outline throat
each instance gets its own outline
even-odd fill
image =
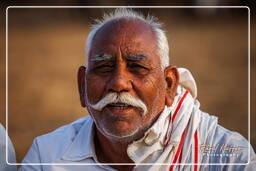
[[[98,161],[102,163],[134,163],[129,157],[127,153],[127,148],[129,143],[123,142],[115,142],[111,141],[108,139],[97,130],[97,127],[96,130],[94,138],[95,150],[95,151]],[[117,166],[113,167],[114,168]]]

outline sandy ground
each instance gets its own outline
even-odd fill
[[[88,32],[87,24],[71,21],[61,24],[53,24],[45,26],[26,28],[28,27],[12,27],[9,31],[9,43],[8,92],[8,120],[9,134],[13,142],[16,149],[18,163],[23,158],[35,137],[52,131],[62,125],[67,124],[79,118],[87,115],[87,113],[80,105],[77,91],[76,78],[77,70],[79,66],[84,64],[84,41]],[[220,124],[229,129],[237,131],[248,139],[248,72],[247,25],[243,22],[229,22],[224,20],[207,23],[183,23],[175,21],[169,23],[164,27],[168,32],[168,37],[170,42],[171,54],[171,63],[179,67],[185,67],[191,70],[198,84],[198,98],[201,104],[201,109],[211,114],[218,116]],[[1,83],[1,95],[0,122],[5,124],[5,84]],[[5,80],[5,57],[4,39],[1,39],[1,74],[0,76],[1,80]],[[251,119],[251,129],[256,130],[255,104],[251,104],[252,108]],[[251,131],[251,143],[256,147],[256,134]],[[250,88],[252,89],[251,98],[255,103],[255,84]],[[251,72],[254,76],[256,72],[255,67],[255,63],[252,63]],[[251,50],[251,56],[255,56],[255,48]]]

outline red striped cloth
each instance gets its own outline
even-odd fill
[[[189,115],[189,116],[186,117],[190,117],[189,112],[187,112],[187,105],[193,101],[193,97],[189,94],[188,90],[185,90],[178,102],[174,110],[173,114],[171,114],[171,117],[167,133],[166,134],[164,140],[164,146],[167,146],[171,143],[172,139],[172,135],[175,131],[173,129],[176,123],[177,125],[176,131],[180,132],[179,141],[178,145],[174,146],[175,150],[175,155],[174,153],[173,158],[170,164],[169,171],[173,171],[175,167],[179,169],[180,171],[180,166],[184,160],[183,154],[184,143],[187,136],[187,143],[191,143],[190,144],[186,146],[192,146],[190,153],[191,154],[192,154],[193,161],[190,162],[196,164],[192,166],[195,168],[192,170],[196,171],[198,170],[199,154],[199,147],[198,133],[197,129],[195,129],[198,125],[198,123],[194,123],[194,128],[193,130],[190,124],[190,128],[191,127],[189,132],[187,131],[189,126],[190,123],[191,125],[191,121],[186,120],[184,120],[189,122],[182,122],[186,116],[187,115]],[[194,140],[189,139],[188,133],[189,134],[193,133],[192,139]],[[177,121],[176,121],[178,117],[181,118]],[[184,116],[179,116],[179,115],[183,115]],[[188,152],[185,153],[188,154]],[[182,130],[184,131],[179,131]],[[193,131],[192,133],[191,130]]]

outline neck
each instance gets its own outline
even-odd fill
[[[129,157],[127,153],[127,149],[129,144],[130,143],[126,141],[124,142],[120,141],[116,141],[110,140],[106,137],[96,128],[95,130],[96,130],[94,138],[95,148],[96,146],[95,151],[99,162],[104,163],[121,163],[119,164],[126,163],[134,163]],[[127,165],[129,166],[121,165],[109,165],[112,167],[118,170],[132,170],[134,166],[135,165]]]
[[[129,142],[125,141],[119,141],[111,140],[104,136],[101,132],[96,129],[96,133],[94,139],[96,147],[96,153],[99,152],[96,156],[100,159],[98,160],[103,160],[104,163],[133,163],[131,159],[129,158],[127,153],[127,149]]]

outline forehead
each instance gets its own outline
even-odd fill
[[[113,55],[116,53],[121,51],[122,55],[132,53],[137,54],[141,54],[145,55],[149,57],[153,56],[156,58],[158,57],[156,52],[157,50],[157,41],[155,33],[149,25],[143,21],[136,19],[120,19],[118,20],[114,20],[107,23],[97,31],[92,41],[89,57],[93,57],[96,53],[108,53]]]

